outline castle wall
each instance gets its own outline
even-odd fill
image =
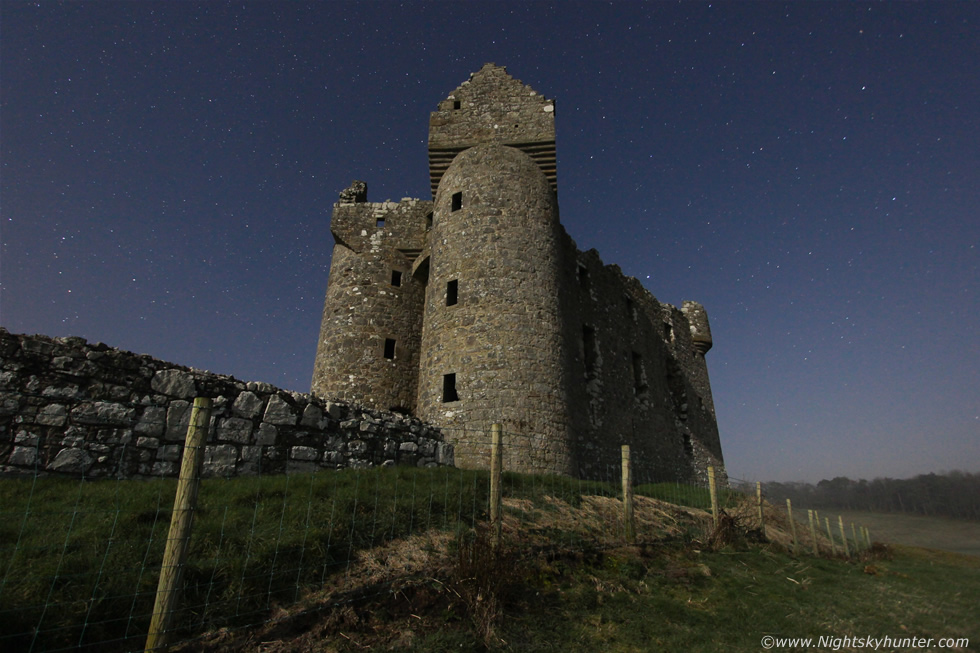
[[[335,242],[313,375],[312,391],[318,395],[367,405],[382,409],[413,413],[415,409],[425,283],[412,275],[413,264],[423,248],[432,210],[432,202],[409,199],[397,202],[335,204],[331,227]]]
[[[563,374],[561,324],[559,301],[559,227],[554,195],[543,173],[527,155],[510,147],[481,145],[460,153],[442,178],[435,204],[428,289],[426,298],[417,414],[425,421],[439,426],[456,445],[456,459],[461,466],[486,466],[490,424],[500,421],[505,432],[516,437],[507,450],[507,469],[571,473],[568,442],[567,390]],[[448,388],[447,375],[454,375],[454,387]]]
[[[428,466],[453,463],[451,445],[444,443],[438,431],[412,418],[281,390],[265,383],[245,383],[234,378],[191,369],[76,338],[13,335],[0,327],[0,474],[57,474],[100,478],[177,477],[194,396],[208,396],[214,400],[203,466],[204,476],[230,476],[298,472],[397,464]]]
[[[568,377],[573,380],[570,386],[574,457],[578,476],[601,478],[619,466],[620,445],[629,444],[637,478],[691,480],[701,476],[709,463],[721,467],[720,449],[716,455],[717,431],[709,392],[706,403],[700,399],[708,377],[702,354],[694,348],[687,316],[675,307],[661,303],[635,279],[622,274],[617,265],[605,266],[595,251],[579,252],[571,238],[565,236],[563,243],[564,264],[562,282]]]

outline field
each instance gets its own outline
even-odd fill
[[[873,538],[882,542],[936,549],[971,555],[980,556],[980,522],[958,520],[940,517],[930,517],[897,513],[874,513],[859,511],[846,511],[838,513],[828,510],[828,514],[840,514],[846,522],[852,522],[866,526],[871,532]]]

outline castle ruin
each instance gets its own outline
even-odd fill
[[[454,445],[458,467],[487,467],[491,423],[504,425],[505,469],[595,477],[619,461],[621,444],[630,444],[635,468],[646,478],[687,482],[704,477],[707,465],[722,467],[722,452],[705,360],[712,343],[706,312],[699,303],[685,301],[681,309],[660,302],[634,278],[625,276],[616,265],[604,265],[595,250],[580,252],[558,220],[554,103],[493,64],[487,64],[442,101],[430,116],[428,146],[432,198],[368,203],[366,183],[354,181],[333,207],[331,230],[335,241],[312,383],[314,395],[410,414],[439,428]]]

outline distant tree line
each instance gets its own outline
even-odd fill
[[[877,512],[899,512],[935,516],[944,516],[962,519],[980,520],[980,474],[953,471],[942,474],[930,473],[907,479],[878,478],[871,481],[837,477],[831,480],[822,480],[815,485],[801,482],[767,482],[762,484],[763,495],[771,501],[783,501],[787,498],[791,499],[795,507],[821,509],[865,510]]]

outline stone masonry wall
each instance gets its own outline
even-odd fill
[[[331,228],[335,241],[312,382],[312,392],[319,396],[368,405],[378,409],[415,413],[425,282],[413,276],[413,264],[422,252],[431,220],[432,202],[408,199],[397,202],[367,203],[366,188],[355,203],[338,202],[334,207]]]
[[[407,416],[319,399],[310,395],[288,392],[264,383],[246,383],[230,377],[193,369],[74,338],[14,335],[0,327],[0,474],[56,473],[94,477],[148,477],[177,475],[194,396],[208,396],[214,400],[204,462],[204,476],[230,476],[400,464],[429,466],[453,464],[453,451],[437,430]]]

